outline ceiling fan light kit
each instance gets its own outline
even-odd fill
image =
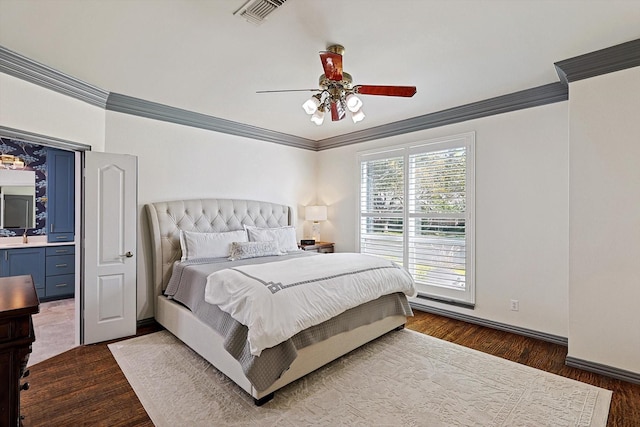
[[[361,109],[354,112],[352,114],[352,119],[354,123],[356,123],[363,120],[365,117],[365,116]]]
[[[319,79],[319,89],[300,89],[304,91],[319,91],[301,105],[305,112],[311,116],[311,121],[317,125],[322,125],[325,113],[330,112],[332,121],[342,120],[346,115],[347,109],[350,113],[354,124],[366,118],[362,110],[363,102],[356,94],[404,97],[412,97],[416,92],[416,86],[392,86],[352,85],[352,76],[342,70],[342,59],[345,49],[340,45],[330,45],[327,50],[319,53],[324,72]],[[297,91],[298,90],[257,91],[261,93]]]
[[[324,112],[318,109],[311,115],[311,121],[317,125],[321,125],[323,123],[324,119]]]
[[[362,101],[358,97],[353,94],[350,94],[345,97],[347,108],[352,112],[356,112],[361,109],[362,105],[363,105]]]
[[[310,115],[313,115],[318,109],[321,104],[320,96],[319,94],[313,96],[305,102],[302,106],[306,113]]]

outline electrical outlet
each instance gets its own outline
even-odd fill
[[[519,311],[519,301],[517,300],[513,300],[513,298],[510,302],[510,307],[511,311]]]

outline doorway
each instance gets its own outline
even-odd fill
[[[90,146],[12,129],[0,126],[0,151],[16,151],[26,168],[38,171],[45,182],[35,183],[36,190],[35,226],[20,233],[0,229],[0,246],[12,247],[11,254],[5,254],[10,268],[0,269],[6,275],[32,274],[41,301],[42,323],[48,326],[35,335],[41,344],[60,342],[40,354],[44,357],[75,346],[135,334],[136,322],[137,157],[129,155],[92,152]],[[48,165],[45,161],[35,164],[36,154],[42,157],[48,154],[50,159],[56,158],[55,165]],[[66,337],[73,333],[73,345],[60,333],[64,330]],[[67,165],[66,172],[62,174],[58,165]],[[85,239],[85,232],[89,235],[88,246],[82,243]],[[32,153],[21,153],[27,145]],[[19,256],[14,256],[13,251],[20,251]],[[126,236],[120,240],[114,236]],[[42,359],[36,354],[34,360]]]

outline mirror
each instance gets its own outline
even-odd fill
[[[0,228],[7,229],[24,229],[35,228],[35,171],[13,170],[8,170],[0,169]]]

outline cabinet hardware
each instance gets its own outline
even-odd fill
[[[56,264],[55,267],[57,268],[61,268],[66,267],[69,265],[65,263],[66,264]]]
[[[62,284],[57,284],[54,286],[59,287],[65,287],[69,285],[65,283],[60,283]]]

